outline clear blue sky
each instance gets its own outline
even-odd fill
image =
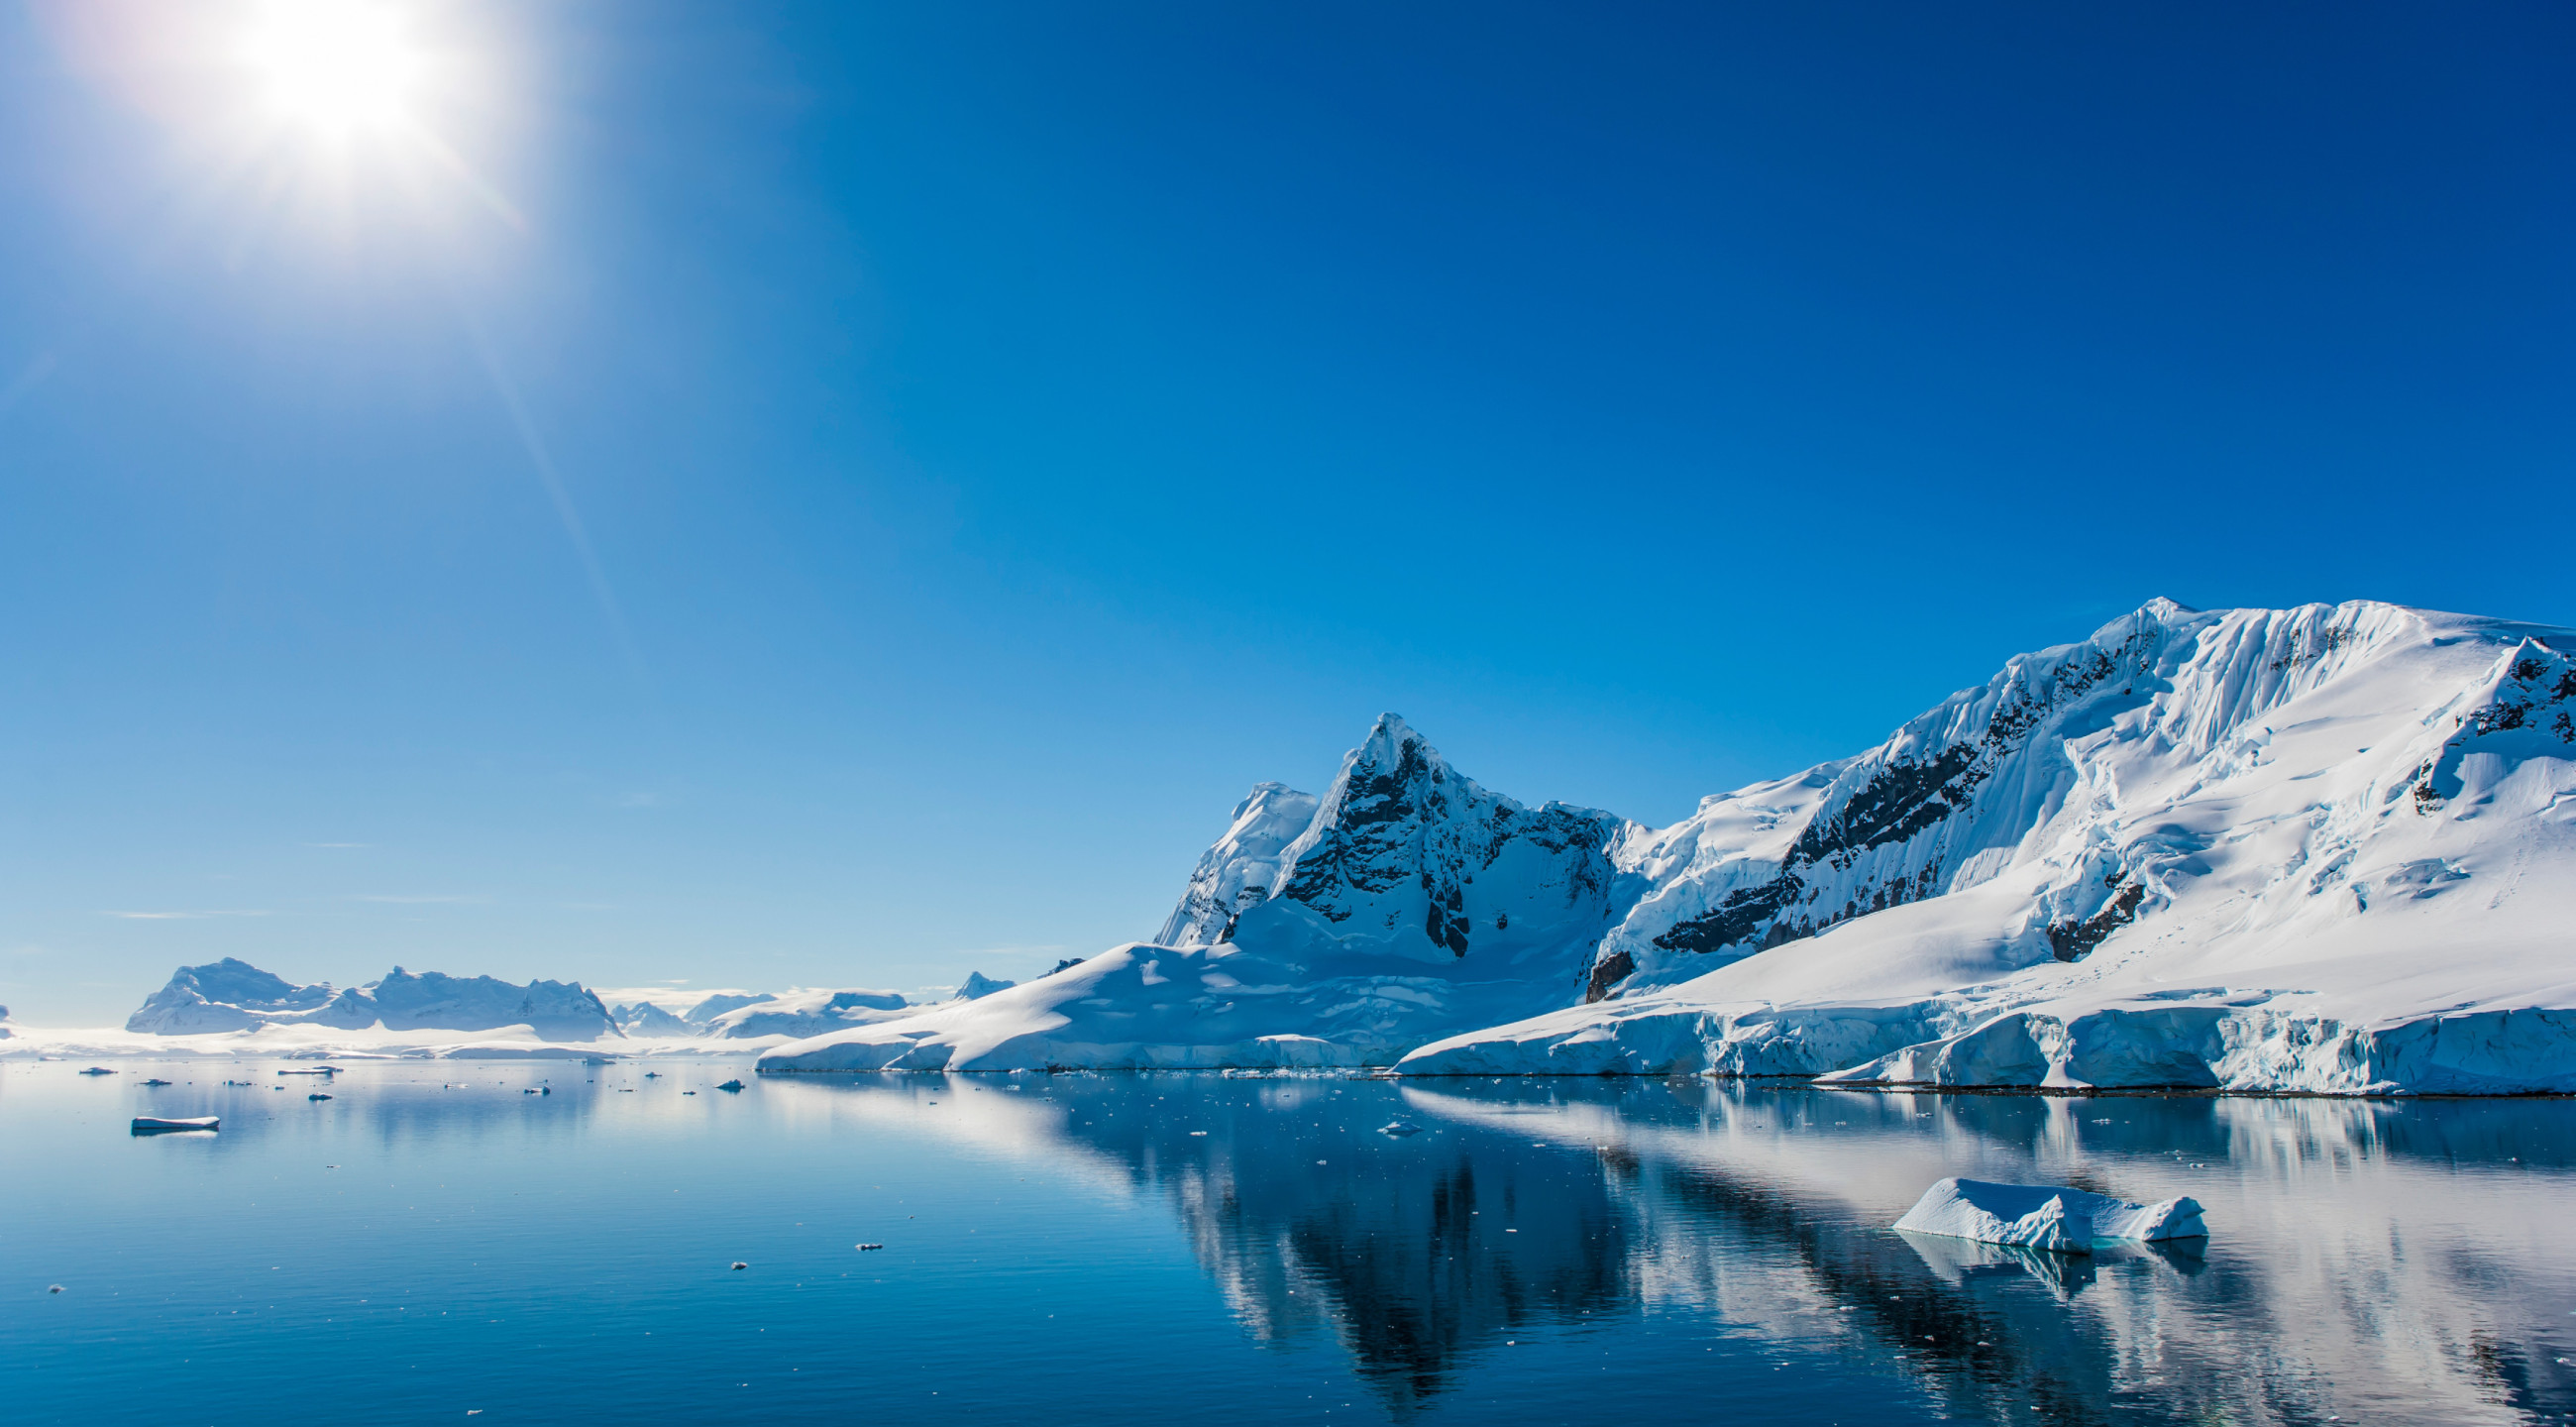
[[[156,25],[179,0],[19,0],[0,15],[0,999],[40,1023],[118,1018],[177,964],[234,953],[299,979],[358,980],[405,966],[604,982],[920,985],[1027,971],[1151,931],[1250,782],[1320,787],[1378,710],[1397,709],[1490,787],[1668,822],[1703,795],[1863,747],[1944,693],[2159,593],[2202,607],[2364,597],[2576,623],[2568,475],[2576,434],[2576,13],[2561,4],[2174,6],[586,3],[415,5],[411,129],[347,138],[258,117],[216,34]]]

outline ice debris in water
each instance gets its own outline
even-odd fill
[[[730,1267],[734,1270],[742,1270],[747,1269],[748,1265],[746,1261],[733,1261]]]
[[[2088,1253],[2099,1242],[2143,1242],[2207,1236],[2200,1205],[2188,1196],[2142,1205],[2076,1189],[1993,1183],[1947,1177],[1933,1184],[1894,1228],[1924,1234],[2072,1253]]]
[[[1421,1127],[1402,1117],[1398,1117],[1379,1129],[1379,1133],[1396,1137],[1405,1137],[1423,1132]]]
[[[744,1083],[738,1079],[732,1079],[713,1087],[721,1091],[738,1093],[744,1089]]]
[[[882,1250],[885,1246],[881,1243],[860,1243],[855,1245],[856,1251],[871,1251]]]
[[[326,1093],[313,1093],[308,1095],[308,1101],[325,1101],[335,1098],[331,1095]]]

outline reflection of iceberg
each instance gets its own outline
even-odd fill
[[[1909,1232],[2067,1253],[2089,1254],[2096,1242],[2144,1242],[2207,1236],[2199,1203],[2186,1196],[2143,1205],[2071,1188],[2006,1184],[1949,1177],[1934,1183],[1895,1227]]]
[[[2046,1285],[2063,1302],[2094,1282],[2096,1271],[2093,1256],[2049,1252],[2033,1248],[1904,1230],[1900,1232],[1935,1274],[1946,1282],[1963,1285],[1982,1277],[2027,1275]]]

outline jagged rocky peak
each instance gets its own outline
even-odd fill
[[[1488,790],[1457,771],[1397,714],[1380,716],[1366,740],[1350,753],[1307,827],[1281,852],[1278,897],[1315,916],[1345,946],[1444,964],[1487,951],[1486,961],[1518,962],[1596,939],[1643,887],[1620,867],[1618,853],[1647,830],[1607,813],[1553,802],[1534,810]]]
[[[1156,940],[1161,944],[1177,946],[1215,944],[1231,936],[1237,915],[1263,901],[1278,889],[1284,849],[1312,824],[1320,800],[1275,781],[1256,785],[1234,810],[1228,831],[1203,854],[1181,899]]]
[[[956,989],[956,998],[966,1000],[976,1000],[999,991],[1010,989],[1017,985],[1017,981],[989,978],[979,972],[970,972],[969,976]]]

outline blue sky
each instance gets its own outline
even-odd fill
[[[2564,530],[2576,429],[2576,14],[2558,6],[1857,6],[416,4],[405,20],[425,65],[403,139],[254,122],[210,2],[177,40],[166,0],[40,0],[0,15],[0,1000],[42,1023],[118,1018],[178,963],[237,954],[299,979],[361,980],[402,965],[610,983],[930,985],[1027,971],[1151,931],[1250,782],[1320,787],[1378,710],[1397,709],[1489,787],[1669,822],[1706,794],[1861,748],[1948,691],[2160,593],[2200,607],[2368,597],[2576,624]]]

